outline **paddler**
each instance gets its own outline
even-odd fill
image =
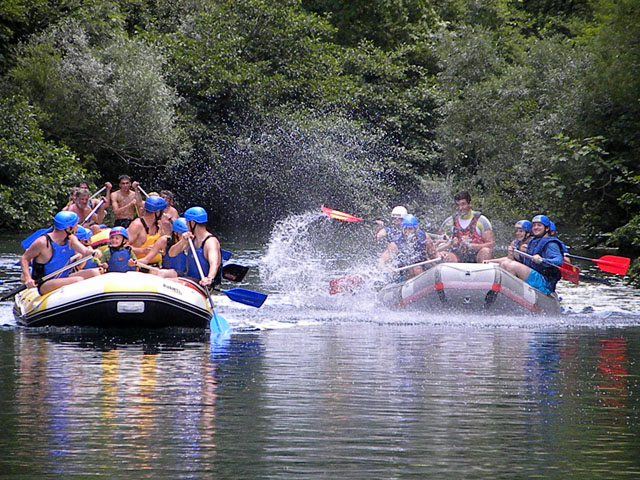
[[[481,263],[492,258],[495,245],[494,233],[491,224],[487,218],[479,212],[472,210],[471,194],[462,190],[454,195],[455,206],[457,213],[449,217],[443,222],[439,233],[445,235],[445,242],[450,242],[445,260],[446,262]]]
[[[396,267],[401,267],[418,263],[437,257],[437,255],[434,244],[424,231],[419,228],[419,221],[414,215],[408,214],[403,217],[402,222],[402,234],[389,243],[387,247],[380,257],[379,264],[382,268],[387,268],[389,264],[393,261]],[[424,271],[423,266],[416,266],[405,271],[405,276],[409,278],[416,276]]]
[[[129,243],[137,257],[145,257],[150,251],[155,242],[159,239],[161,234],[160,227],[160,220],[167,205],[165,200],[158,196],[150,195],[145,201],[141,216],[132,221],[128,229]],[[161,255],[159,254],[150,260],[150,264],[159,264],[161,261]]]
[[[95,255],[98,259],[103,254],[99,250],[95,250],[88,246],[82,244],[74,234],[79,219],[76,213],[68,211],[61,211],[54,216],[52,230],[36,239],[27,249],[20,258],[20,265],[22,270],[21,279],[27,288],[37,287],[38,280],[68,265],[72,256],[76,253],[82,256]],[[43,295],[65,285],[71,284],[100,274],[99,269],[88,269],[70,273],[70,269],[61,273],[57,277],[46,280],[38,287],[39,293]]]
[[[502,264],[503,268],[543,293],[548,295],[554,292],[557,283],[561,276],[559,268],[564,262],[563,253],[563,243],[556,237],[550,235],[550,219],[544,215],[537,215],[531,220],[532,226],[532,238],[529,239],[526,253],[533,258],[523,258],[522,262],[514,260],[507,260]]]
[[[220,282],[221,250],[219,240],[211,233],[207,229],[208,216],[206,210],[198,206],[187,209],[184,213],[184,217],[187,222],[188,231],[181,236],[187,242],[193,242],[198,260],[202,270],[202,279],[196,261],[191,250],[187,250],[187,276],[201,280],[200,284],[204,286],[214,285]]]
[[[109,272],[125,272],[135,270],[136,256],[131,247],[127,243],[129,235],[127,231],[124,227],[118,226],[111,229],[109,235],[109,245],[103,254],[101,267]]]

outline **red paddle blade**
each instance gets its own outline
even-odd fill
[[[323,213],[332,218],[348,222],[356,222],[363,221],[363,219],[344,212],[339,211],[335,210],[322,206],[321,208]]]
[[[623,275],[626,275],[630,264],[630,258],[611,255],[606,255],[597,259],[591,260],[596,263],[601,270],[605,272]]]
[[[561,267],[559,267],[562,277],[562,279],[569,281],[574,284],[578,285],[579,279],[580,270],[578,267],[567,262],[564,262]]]
[[[330,280],[330,284],[329,293],[333,295],[340,293],[351,292],[355,291],[359,286],[363,284],[364,280],[363,278],[357,275],[348,275],[343,277],[337,278]]]

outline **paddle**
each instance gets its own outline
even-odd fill
[[[323,206],[321,206],[321,209],[324,214],[332,218],[343,221],[350,222],[358,222],[373,223],[373,221],[354,216],[350,214],[336,210]]]
[[[579,280],[580,270],[578,267],[567,262],[563,262],[562,266],[558,266],[552,263],[543,260],[543,264],[554,267],[559,269],[561,273],[562,279],[569,281],[574,284],[579,285]],[[533,256],[521,251],[515,251],[514,254],[520,255],[533,260]]]
[[[249,267],[236,264],[226,264],[222,266],[222,277],[227,280],[235,282],[241,282],[247,274]]]
[[[223,249],[221,249],[221,256],[223,261],[228,261],[231,257],[233,255],[232,252],[227,251]]]
[[[25,250],[29,248],[40,236],[44,235],[53,231],[53,227],[44,228],[40,229],[33,233],[22,241],[21,245]]]
[[[149,196],[145,190],[139,185],[137,186],[138,190],[148,198]]]
[[[73,262],[43,277],[36,282],[38,286],[42,285],[45,281],[55,277],[60,274],[70,269],[87,261],[93,257],[93,255],[90,255]],[[0,301],[3,301],[9,298],[26,289],[27,287],[23,284],[10,292],[0,297]]]
[[[361,285],[364,281],[364,277],[357,275],[347,275],[338,278],[330,279],[329,290],[330,295],[334,295],[340,293],[351,292]]]
[[[90,220],[90,219],[102,206],[105,202],[105,199],[103,198],[89,213],[85,219],[81,222],[81,225],[83,225]]]
[[[444,261],[441,257],[437,257],[439,258],[432,259],[425,261],[393,269],[392,271],[396,272],[400,272],[409,269],[419,266],[422,266],[434,264]]]
[[[599,258],[595,259],[573,255],[567,255],[568,257],[594,262],[599,268],[601,270],[608,273],[612,273],[622,275],[626,275],[630,264],[630,258],[611,255],[606,255]]]
[[[106,189],[106,186],[104,186],[101,188],[89,197],[89,201],[90,200],[99,195]]]

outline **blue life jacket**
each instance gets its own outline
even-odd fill
[[[544,263],[535,263],[532,259],[524,258],[523,263],[543,275],[547,282],[549,289],[553,292],[558,281],[562,277],[559,268]],[[545,250],[550,243],[556,243],[562,253],[563,244],[558,238],[546,236],[539,238],[533,238],[529,240],[527,251],[528,255],[539,255],[545,259]]]
[[[131,257],[130,253],[131,251],[131,247],[127,246],[117,249],[111,246],[109,246],[110,253],[111,255],[108,261],[108,272],[125,272],[135,270],[135,267],[128,266],[128,261]]]
[[[202,269],[203,275],[206,276],[209,271],[209,264],[207,260],[204,255],[204,246],[207,241],[215,235],[208,235],[203,241],[200,247],[195,249],[198,258]],[[195,260],[190,249],[187,254],[187,264],[186,275],[193,278],[200,279],[200,274]],[[221,273],[221,269],[218,269],[218,272],[216,273],[216,277]]]
[[[394,242],[397,243],[396,241],[398,237],[402,237],[402,230],[397,228],[394,226],[386,226],[388,227],[384,227],[384,229],[386,233],[386,237],[385,237],[388,243]]]
[[[168,254],[170,248],[173,244],[172,238],[170,235],[167,242],[166,251],[162,258],[162,269],[174,269],[179,276],[184,276],[187,271],[187,255],[183,252],[181,252],[176,256],[173,257]]]
[[[62,246],[53,241],[48,234],[46,236],[48,245],[52,246],[53,253],[51,258],[46,264],[41,264],[34,261],[32,267],[33,277],[36,281],[62,268],[69,263],[70,259],[75,253],[69,244],[68,237],[65,241]],[[57,278],[63,278],[68,276],[71,270],[68,270],[59,274]]]
[[[415,241],[410,243],[403,234],[396,238],[395,242],[398,248],[398,266],[404,266],[409,265],[427,260],[426,243],[426,233],[418,228],[415,237]]]

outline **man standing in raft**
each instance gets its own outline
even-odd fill
[[[82,244],[74,234],[79,217],[75,212],[61,211],[54,216],[53,223],[53,228],[51,232],[41,236],[30,245],[20,258],[20,265],[22,270],[21,279],[27,288],[36,287],[38,280],[62,268],[69,263],[72,256],[77,253],[83,256],[94,255],[100,259],[102,252]],[[70,269],[61,273],[57,277],[47,280],[39,286],[39,293],[43,295],[60,287],[86,279],[100,274],[100,270],[94,268],[71,273]],[[30,267],[33,262],[33,273],[30,272]]]
[[[455,206],[457,213],[447,218],[443,223],[440,229],[440,233],[446,236],[446,241],[450,242],[443,258],[445,262],[481,263],[492,258],[495,245],[494,235],[491,224],[487,218],[479,212],[471,210],[471,197],[468,192],[462,191],[454,195]],[[443,244],[440,249],[444,248]]]
[[[200,284],[204,286],[212,286],[220,282],[221,250],[219,240],[207,230],[208,215],[205,209],[199,206],[195,206],[188,209],[183,213],[189,230],[181,236],[188,242],[192,241],[194,245],[197,257],[202,270],[203,277],[202,279],[196,261],[190,248],[187,253],[187,276],[194,278],[200,279]]]
[[[142,199],[138,190],[138,182],[131,182],[131,177],[122,174],[119,178],[119,190],[111,193],[111,203],[115,219],[114,226],[120,226],[128,228],[135,216],[137,205],[142,203]]]

